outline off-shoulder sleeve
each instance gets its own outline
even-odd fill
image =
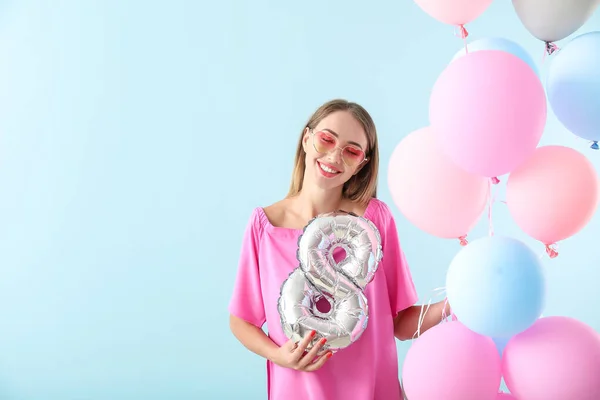
[[[244,234],[239,261],[237,274],[231,299],[229,305],[229,312],[233,315],[246,321],[260,328],[265,322],[266,318],[261,287],[259,257],[259,245],[262,232],[262,227],[259,215],[259,210],[255,209],[248,223]]]
[[[381,235],[382,240],[383,256],[382,262],[386,277],[391,309],[395,316],[399,312],[415,304],[418,300],[418,296],[405,255],[401,248],[394,218],[389,208],[385,203],[381,202],[381,208],[380,213],[382,230]]]

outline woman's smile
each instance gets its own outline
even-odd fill
[[[317,161],[318,167],[319,165],[319,170],[322,175],[328,178],[331,178],[336,176],[342,172],[330,164],[321,161]]]

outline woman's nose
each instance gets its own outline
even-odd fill
[[[342,149],[338,147],[335,148],[329,152],[329,158],[334,161],[335,161],[335,163],[339,164],[342,162],[342,158],[341,153],[342,155]]]

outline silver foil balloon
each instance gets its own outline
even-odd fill
[[[551,43],[565,38],[573,33],[581,27],[589,18],[600,3],[600,0],[512,0],[513,6],[521,22],[530,33],[537,38],[547,43]]]
[[[367,327],[368,317],[368,305],[363,290],[373,278],[382,257],[381,238],[378,230],[371,221],[347,212],[335,212],[321,215],[310,221],[299,239],[297,255],[300,264],[282,284],[278,307],[283,330],[287,337],[296,341],[302,340],[312,329],[318,333],[309,346],[310,349],[322,336],[328,339],[325,348],[335,350],[347,347],[358,339]],[[333,255],[335,250],[342,248],[346,257],[337,263]],[[325,313],[317,308],[317,303],[327,301],[331,307]]]

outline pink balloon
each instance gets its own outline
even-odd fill
[[[498,393],[496,400],[517,400],[517,398],[510,394],[506,393]]]
[[[538,399],[551,400],[595,400],[600,399],[600,336],[590,327],[581,322],[569,317],[547,317],[538,320],[532,327],[512,338],[505,349],[502,364],[506,385],[518,400],[534,400]]]
[[[407,354],[404,362],[402,376],[406,397],[411,400],[463,400],[467,399],[488,400],[496,400],[501,378],[501,367],[500,356],[491,338],[474,333],[459,322],[445,322],[430,329],[416,339]]]
[[[465,236],[477,222],[485,207],[488,194],[488,184],[485,178],[468,173],[451,162],[439,149],[433,131],[428,126],[408,135],[397,145],[390,159],[388,173],[388,184],[394,203],[410,222],[422,230],[437,237],[448,238],[457,238]]]
[[[557,146],[544,146],[537,149],[532,156],[508,177],[506,193],[508,209],[517,224],[525,233],[547,245],[567,238],[579,232],[590,220],[598,206],[598,177],[592,163],[581,153],[569,147]]]
[[[531,67],[520,58],[504,51],[485,50],[470,53],[450,63],[440,76],[434,86],[430,100],[429,112],[431,125],[435,132],[443,151],[458,165],[472,173],[492,178],[508,173],[527,159],[535,150],[542,136],[547,116],[546,96],[541,81]]]
[[[493,0],[414,0],[428,15],[444,23],[452,25],[463,25],[474,20],[482,14],[491,4]]]

